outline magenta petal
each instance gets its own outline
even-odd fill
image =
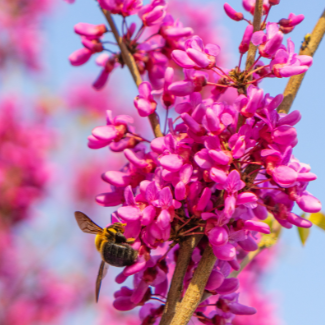
[[[214,132],[219,131],[221,128],[220,121],[215,111],[210,108],[209,107],[206,111],[206,115],[207,127],[209,130],[209,131]]]
[[[124,189],[124,196],[126,205],[131,206],[135,206],[136,204],[133,194],[132,188],[130,185],[128,186]]]
[[[302,182],[309,182],[317,179],[317,175],[313,173],[309,172],[305,172],[307,173],[299,173],[297,179],[297,181]]]
[[[168,88],[169,92],[174,95],[177,96],[185,96],[190,94],[194,91],[195,87],[193,81],[189,80],[187,81],[180,81],[172,83]]]
[[[165,187],[160,191],[159,196],[159,204],[162,209],[167,209],[173,205],[173,198],[172,193],[169,187]]]
[[[174,50],[171,55],[173,60],[180,66],[184,68],[192,68],[196,66],[195,62],[189,58],[189,57],[185,51],[178,50]]]
[[[122,192],[113,192],[109,193],[106,193],[100,194],[96,196],[96,201],[99,205],[107,207],[115,206],[119,205],[123,203],[123,196]]]
[[[149,225],[154,219],[156,215],[156,208],[151,205],[150,205],[146,207],[142,212],[141,224],[145,226]]]
[[[88,138],[88,144],[87,144],[90,149],[97,149],[102,148],[110,144],[110,141],[103,141],[98,139],[92,135],[91,134]]]
[[[111,141],[117,136],[117,132],[115,127],[112,125],[108,125],[104,126],[101,126],[97,127],[92,130],[92,135],[98,139],[104,141]]]
[[[253,34],[251,40],[251,41],[255,46],[259,45],[264,42],[265,42],[266,38],[266,36],[263,31],[258,31],[254,33]]]
[[[206,54],[200,51],[190,48],[186,50],[186,52],[189,58],[195,62],[198,67],[204,68],[208,67],[210,63],[211,63]]]
[[[102,179],[107,182],[117,187],[125,187],[131,183],[131,176],[122,172],[116,171],[108,171],[102,175]]]
[[[188,102],[184,102],[177,104],[175,108],[175,111],[179,114],[181,114],[189,111],[193,108],[191,104]]]
[[[205,288],[205,290],[214,290],[219,287],[223,282],[225,278],[223,274],[219,271],[215,270],[212,270]]]
[[[209,44],[211,43],[207,44],[206,43],[205,50],[206,53],[215,57],[220,53],[220,48],[219,46],[215,44]]]
[[[229,311],[236,315],[253,315],[257,312],[255,308],[243,305],[240,304],[236,302],[231,302],[233,303],[228,304]]]
[[[136,207],[127,206],[123,207],[120,207],[117,211],[118,214],[123,220],[128,221],[135,221],[139,219],[140,217],[140,212],[138,208]]]
[[[225,245],[228,241],[228,234],[226,230],[222,227],[216,227],[209,231],[208,236],[210,244],[214,246],[221,246]]]
[[[245,250],[246,251],[254,251],[258,249],[258,246],[256,242],[252,237],[248,236],[247,239],[246,239],[242,241],[238,241],[239,246]]]
[[[137,109],[141,117],[146,117],[153,113],[155,111],[156,107],[153,103],[146,99],[142,98],[136,98],[134,101],[135,106]]]
[[[192,35],[193,33],[193,29],[189,27],[182,28],[178,27],[168,27],[164,32],[164,34],[168,36],[170,38],[175,38],[188,37]]]
[[[169,227],[171,221],[171,217],[168,211],[163,209],[159,215],[157,219],[157,224],[161,230],[166,229]]]
[[[252,220],[246,220],[244,223],[244,229],[260,232],[265,234],[269,234],[270,232],[270,227],[266,223]]]
[[[150,146],[153,151],[159,153],[159,154],[163,152],[166,148],[165,143],[165,138],[163,137],[159,137],[152,140]]]
[[[305,228],[309,228],[313,225],[312,224],[310,221],[303,218],[291,212],[287,214],[287,220],[292,224],[298,227]]]
[[[301,118],[301,113],[297,110],[295,110],[283,117],[279,120],[277,125],[279,126],[281,125],[285,125],[285,124],[293,126],[299,122]]]
[[[282,187],[287,188],[291,187],[296,183],[298,174],[296,171],[291,168],[287,166],[282,166],[282,165],[277,167],[273,169],[272,177],[276,183],[277,183]]]
[[[105,85],[108,79],[109,75],[109,73],[104,69],[103,69],[97,78],[93,83],[92,85],[94,89],[98,90],[102,89]]]
[[[217,288],[216,292],[223,295],[227,294],[230,294],[236,291],[239,287],[239,283],[238,279],[234,278],[228,278],[224,280],[220,287]]]
[[[308,67],[306,66],[286,66],[280,69],[279,68],[280,75],[283,77],[290,77],[296,75],[298,75],[304,73],[308,70]]]
[[[295,141],[297,137],[297,130],[293,127],[289,125],[282,125],[278,127],[273,131],[274,142],[275,142],[282,145],[291,145],[291,143]]]
[[[137,305],[129,299],[131,298],[129,297],[121,296],[114,300],[113,304],[114,308],[120,311],[127,311],[132,309],[136,307]]]
[[[139,272],[145,268],[147,263],[148,262],[144,259],[142,259],[142,260],[131,265],[126,267],[123,271],[123,275],[127,277]]]
[[[148,163],[143,159],[138,158],[134,152],[133,150],[129,149],[125,149],[124,152],[125,157],[132,163],[136,166],[140,168],[143,168],[148,166]]]
[[[160,160],[160,164],[165,168],[170,171],[175,172],[179,171],[183,165],[183,160],[179,155],[175,154],[169,154],[171,155],[166,155],[161,158]]]
[[[268,214],[267,208],[265,206],[259,205],[257,207],[253,209],[253,212],[256,217],[261,220],[265,220],[267,218]]]
[[[221,260],[229,261],[235,258],[236,256],[236,248],[231,244],[228,243],[224,245],[219,247],[215,246],[212,246],[213,251],[216,257],[220,259]]]
[[[197,163],[200,168],[204,169],[208,169],[212,167],[212,161],[208,153],[207,149],[202,149],[202,150],[196,153],[194,157],[195,162]]]
[[[216,183],[223,184],[226,182],[227,178],[227,177],[226,173],[222,170],[212,167],[210,171],[210,178],[216,182]]]
[[[257,197],[254,193],[250,192],[243,192],[238,194],[236,204],[238,205],[250,203],[257,202],[258,198]]]
[[[92,53],[89,49],[83,48],[74,52],[69,56],[69,60],[72,66],[79,66],[87,62],[90,58],[92,54]]]
[[[185,199],[186,195],[186,188],[185,184],[181,181],[177,183],[175,187],[174,194],[175,192],[175,198],[180,201]]]
[[[197,206],[197,210],[200,211],[204,211],[211,197],[211,193],[212,195],[210,188],[205,187],[199,199]]]
[[[296,201],[299,207],[305,212],[312,213],[316,213],[320,211],[322,206],[320,201],[315,197],[309,194],[304,194],[299,197],[298,197]]]
[[[132,296],[131,294],[130,300],[135,304],[139,304],[140,302],[143,298],[148,289],[149,285],[150,284],[143,280],[142,279],[138,285],[137,285],[133,291]]]
[[[223,151],[211,150],[209,152],[210,157],[218,164],[223,165],[227,165],[230,161],[231,158],[225,153]]]

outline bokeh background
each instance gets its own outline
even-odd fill
[[[133,99],[138,93],[126,69],[117,69],[110,77],[108,85],[100,92],[91,91],[91,84],[99,72],[92,59],[80,68],[72,67],[67,59],[70,54],[81,46],[80,39],[73,31],[73,27],[77,22],[104,23],[104,19],[95,1],[87,0],[77,0],[72,6],[61,0],[47,0],[48,9],[43,11],[35,27],[41,38],[31,38],[37,43],[38,49],[36,57],[40,67],[34,67],[29,63],[20,64],[10,58],[1,63],[0,74],[1,85],[0,94],[1,103],[8,98],[14,99],[17,107],[16,119],[26,121],[34,129],[34,123],[47,127],[50,146],[44,155],[50,175],[41,198],[35,200],[30,208],[29,217],[15,224],[12,230],[14,253],[18,255],[19,267],[14,257],[7,268],[16,273],[12,285],[19,289],[24,286],[23,296],[37,291],[39,287],[48,286],[53,292],[48,297],[46,308],[52,309],[53,318],[43,318],[29,324],[110,324],[116,322],[127,322],[132,313],[122,317],[110,307],[112,294],[117,287],[113,282],[118,270],[111,268],[103,282],[100,303],[96,305],[93,298],[94,284],[100,259],[93,245],[93,237],[81,233],[74,220],[73,212],[78,209],[86,213],[103,226],[108,223],[111,210],[97,205],[94,199],[97,194],[105,191],[105,183],[101,181],[100,175],[107,170],[118,169],[124,157],[114,153],[114,159],[107,149],[91,150],[87,148],[87,137],[95,126],[105,124],[105,109],[126,113],[134,110]],[[284,230],[277,249],[276,259],[263,278],[263,284],[266,294],[271,293],[280,322],[287,325],[324,324],[325,260],[325,232],[313,226],[307,244],[303,248],[296,229]],[[325,42],[323,41],[316,53],[313,66],[308,72],[291,109],[302,112],[302,119],[297,126],[299,142],[293,153],[300,160],[310,164],[318,179],[310,184],[309,191],[325,203],[325,126],[325,87],[323,79],[325,72]],[[232,21],[223,13],[223,1],[196,0],[186,1],[177,0],[182,5],[205,10],[214,17],[211,27],[215,37],[220,43],[225,67],[233,67],[238,63],[237,47],[240,42],[245,23]],[[289,35],[295,43],[297,51],[305,34],[311,32],[324,7],[324,1],[283,1],[271,10],[270,21],[276,21],[287,16],[291,12],[305,15],[305,20]],[[267,79],[261,86],[273,96],[283,92],[287,79]],[[147,137],[151,137],[151,130],[147,121],[137,121]],[[241,0],[228,0],[229,5],[241,10]],[[21,46],[25,36],[23,32],[11,46]],[[4,31],[0,31],[0,43],[6,41]],[[194,15],[194,11],[184,10],[180,15]],[[35,275],[43,280],[35,285],[32,279]],[[0,306],[6,308],[5,299],[0,300]],[[58,295],[62,290],[65,285],[66,295]],[[21,299],[14,293],[11,300]],[[20,318],[15,324],[26,324]],[[2,296],[6,286],[0,286]],[[52,299],[57,301],[54,309]],[[43,133],[34,136],[44,137]],[[186,16],[182,19],[194,19]]]

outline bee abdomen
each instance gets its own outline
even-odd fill
[[[137,257],[137,251],[127,244],[122,243],[120,244],[106,242],[103,246],[102,252],[102,256],[105,262],[113,266],[120,267],[130,265],[134,263]]]

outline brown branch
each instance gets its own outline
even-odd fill
[[[175,309],[181,298],[183,287],[184,278],[194,249],[202,238],[202,235],[196,235],[187,237],[180,243],[180,247],[175,269],[169,290],[166,302],[161,320],[159,325],[168,325],[171,321],[175,314]]]
[[[263,12],[263,0],[257,0],[255,6],[253,22],[253,31],[255,32],[260,30]],[[253,64],[255,60],[256,50],[257,52],[257,46],[256,46],[252,44],[254,43],[250,42],[246,60],[246,70],[248,70]],[[237,133],[239,129],[243,124],[244,122],[244,117],[240,114],[239,113],[237,127]]]
[[[200,303],[203,292],[211,272],[214,266],[216,259],[211,247],[208,245],[205,250],[197,268],[195,271],[192,279],[181,303],[177,306],[175,314],[170,324],[173,325],[185,325],[189,322],[199,303]]]
[[[300,87],[304,77],[306,73],[303,74],[292,76],[289,80],[285,89],[284,94],[284,98],[281,104],[277,110],[280,113],[288,113],[290,109]],[[301,55],[308,55],[313,57],[325,33],[325,9],[324,11],[316,24],[312,33],[311,34],[310,40],[308,44],[304,49],[302,48],[299,53]]]
[[[121,36],[120,36],[113,19],[109,11],[102,9],[102,11],[112,31],[118,45],[121,51],[123,61],[127,66],[131,74],[136,85],[139,86],[142,82],[142,80],[135,61],[133,55],[129,51]],[[154,133],[156,137],[162,137],[163,135],[160,128],[159,119],[158,115],[155,112],[149,115],[149,120]]]
[[[253,23],[254,32],[259,31],[261,27],[261,24],[263,12],[263,0],[257,0],[255,6],[254,14]],[[257,46],[253,45],[253,43],[250,43],[246,61],[246,70],[249,69],[254,62],[257,49]]]

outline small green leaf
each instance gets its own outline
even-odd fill
[[[309,236],[310,232],[310,228],[305,228],[297,227],[299,236],[302,244],[304,246]]]
[[[324,213],[320,212],[318,213],[313,213],[309,215],[308,219],[315,225],[324,230],[325,230],[325,217]]]

